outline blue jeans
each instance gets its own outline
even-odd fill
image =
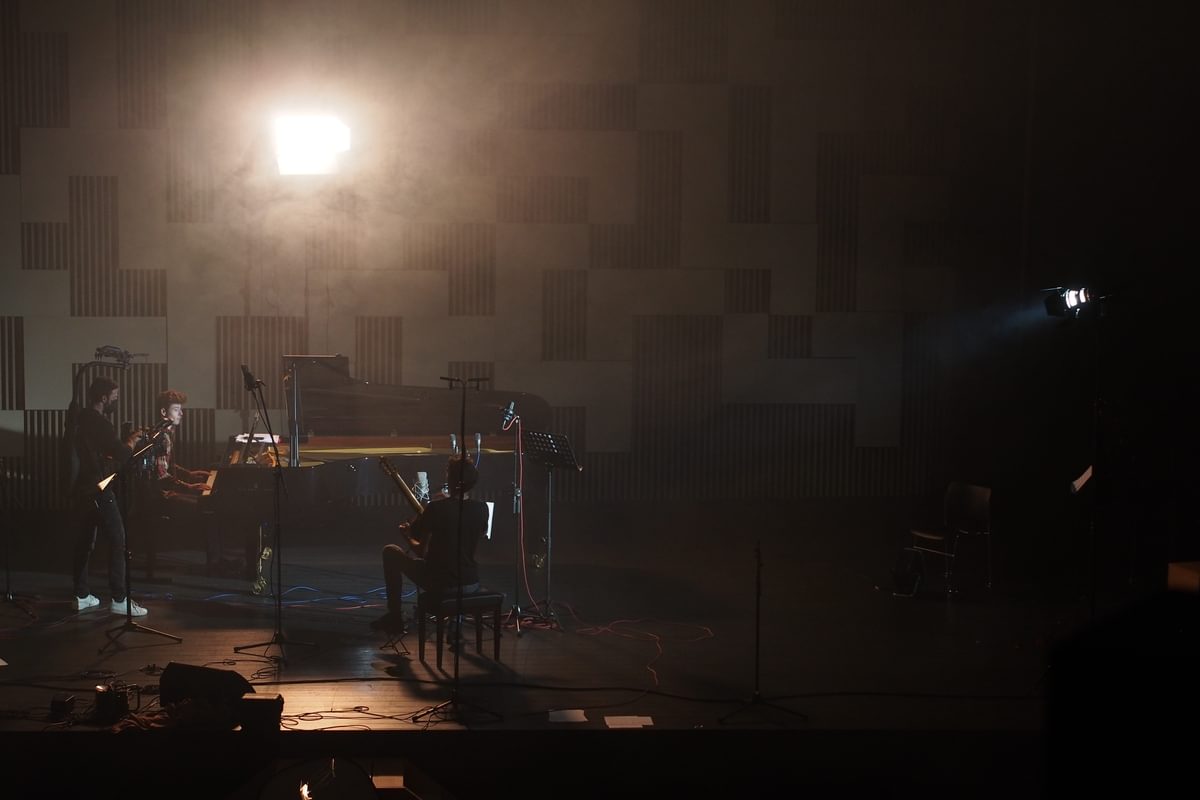
[[[126,598],[126,534],[115,494],[111,491],[105,491],[96,496],[95,501],[90,500],[82,501],[78,510],[78,530],[74,554],[73,575],[75,597],[87,597],[90,593],[88,575],[91,555],[95,548],[98,532],[102,532],[108,541],[109,551],[108,580],[112,599],[119,602]]]

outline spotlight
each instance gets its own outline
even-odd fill
[[[281,175],[304,175],[327,174],[337,171],[337,154],[350,150],[350,129],[344,124],[332,116],[306,115],[281,115],[274,119],[274,139],[279,170]]]
[[[1051,316],[1068,317],[1077,318],[1089,305],[1098,299],[1093,292],[1085,287],[1075,288],[1060,287],[1042,290],[1048,293],[1044,301],[1047,313]]]

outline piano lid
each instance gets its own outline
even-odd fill
[[[283,355],[284,370],[287,374],[294,363],[299,391],[299,430],[302,437],[360,437],[419,438],[421,445],[449,452],[451,435],[459,435],[462,392],[460,388],[375,384],[349,375],[347,358],[339,354],[331,356],[315,355]],[[468,388],[466,392],[466,442],[457,445],[475,451],[474,434],[479,433],[486,437],[485,447],[497,450],[506,447],[503,440],[514,435],[512,431],[502,432],[506,407],[513,402],[525,428],[544,429],[549,426],[551,415],[550,406],[544,398],[529,393]],[[355,443],[346,449],[353,452],[360,443]],[[379,443],[385,449],[389,443]]]

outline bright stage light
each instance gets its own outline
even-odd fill
[[[1062,286],[1044,290],[1049,293],[1044,300],[1047,313],[1052,316],[1061,316],[1078,317],[1085,308],[1096,299],[1087,288],[1069,289]]]
[[[337,170],[337,155],[350,149],[350,129],[334,117],[318,115],[281,115],[274,119],[274,139],[279,170],[281,175],[307,175],[330,174]]]

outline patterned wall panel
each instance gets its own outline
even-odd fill
[[[218,409],[241,409],[244,402],[252,409],[255,403],[248,401],[240,366],[246,364],[253,374],[265,383],[263,391],[268,408],[285,408],[286,402],[282,385],[282,356],[288,354],[307,353],[308,349],[307,323],[303,318],[289,317],[234,317],[218,316],[216,320],[216,391]]]
[[[771,290],[771,271],[766,270],[729,269],[724,271],[724,312],[729,313],[765,313],[769,311]]]
[[[24,507],[28,509],[62,509],[67,507],[65,490],[66,469],[61,457],[61,443],[66,421],[65,403],[63,409],[45,410],[26,410],[24,415],[25,437],[24,455],[18,481]]]
[[[670,268],[679,266],[683,189],[683,137],[678,131],[641,132],[638,136],[638,158],[634,225],[593,225],[590,230],[590,263],[592,267],[628,269],[632,268],[655,269]]]
[[[400,269],[448,271],[454,267],[483,262],[495,262],[495,238],[492,226],[476,223],[416,223],[404,227],[398,256]]]
[[[71,176],[68,185],[69,219],[68,246],[68,267],[70,274],[70,306],[72,316],[163,316],[166,312],[166,275],[164,270],[119,271],[118,212],[118,179],[111,176]]]
[[[176,454],[176,463],[191,469],[207,468],[219,461],[224,452],[224,445],[216,440],[216,409],[187,406],[184,422],[178,430],[175,438]]]
[[[630,84],[505,84],[500,87],[501,104],[500,125],[509,128],[575,130],[635,130],[637,126],[637,87]]]
[[[552,413],[549,431],[566,437],[577,462],[587,470],[586,407],[580,406],[555,406],[550,409]],[[581,478],[583,474],[565,470],[556,470],[554,485],[554,501],[580,499],[585,482]],[[526,481],[533,477],[544,478],[544,469],[534,465],[526,465]]]
[[[481,378],[479,385],[480,390],[494,389],[494,363],[485,361],[449,361],[446,376],[460,379]],[[468,389],[474,388],[474,384],[469,384]]]
[[[18,66],[19,61],[20,7],[18,0],[0,0],[0,174],[15,174],[19,173],[20,153],[20,128]]]
[[[730,92],[729,156],[729,221],[736,223],[769,223],[771,215],[771,182],[772,90],[771,86],[733,86]]]
[[[497,218],[499,222],[540,224],[549,223],[586,223],[588,219],[588,182],[586,178],[563,176],[501,176],[497,183]]]
[[[150,0],[116,0],[117,41],[117,117],[119,128],[154,129],[165,127],[167,112],[167,75],[169,15],[174,4]]]
[[[25,408],[24,320],[20,317],[0,317],[0,410],[19,410]]]
[[[67,39],[66,33],[48,32],[29,32],[20,34],[18,73],[20,109],[20,121],[23,126],[38,128],[67,127],[70,123],[68,81],[69,73]]]
[[[70,225],[66,223],[40,222],[22,222],[20,229],[21,265],[24,270],[67,270],[69,259]]]
[[[6,511],[17,511],[26,509],[30,507],[30,481],[25,472],[24,459],[20,457],[0,456],[0,510]],[[4,531],[5,536],[14,535],[14,530],[11,526]]]
[[[588,273],[584,271],[550,270],[543,272],[542,311],[542,360],[547,361],[572,360],[585,360],[587,351],[587,301]]]
[[[856,493],[854,433],[854,410],[852,405],[732,404],[724,407],[718,428],[722,442],[722,469],[725,475],[722,495],[748,498],[817,497],[849,496]]]
[[[633,405],[633,450],[648,475],[670,464],[669,475],[664,476],[658,487],[667,496],[687,496],[696,492],[707,493],[715,489],[715,442],[709,437],[699,437],[719,416],[722,379],[721,339],[722,323],[720,316],[637,316],[634,320]]]
[[[373,383],[396,385],[402,384],[403,319],[399,317],[360,317],[355,318],[355,376]]]
[[[723,81],[726,75],[728,56],[727,34],[728,20],[728,3],[724,0],[658,0],[641,4],[640,75],[644,83],[694,83]]]
[[[434,263],[442,263],[448,274],[448,292],[449,306],[448,313],[452,316],[484,316],[495,314],[495,231],[493,226],[478,224],[456,224],[449,227],[449,237],[440,241]]]
[[[772,315],[768,317],[767,359],[791,359],[812,357],[813,319],[811,315]]]
[[[448,174],[457,175],[487,176],[495,175],[498,158],[498,148],[497,133],[496,129],[469,129],[455,131],[447,135],[446,142],[450,154],[449,159]]]
[[[818,136],[817,175],[817,256],[816,309],[823,312],[852,311],[856,309],[858,236],[859,226],[858,211],[860,178],[862,173],[856,138],[852,134],[826,133]]]
[[[436,34],[484,34],[494,32],[500,17],[499,0],[440,0],[434,3],[423,0],[401,0],[402,14],[408,30],[413,33]]]
[[[204,132],[171,130],[168,135],[166,199],[166,217],[168,222],[181,223],[204,223],[213,221],[215,205],[215,175]]]
[[[901,492],[920,493],[946,480],[944,461],[946,449],[940,424],[945,407],[942,401],[943,378],[938,353],[940,332],[936,315],[909,314],[905,316],[902,366],[900,457]]]

